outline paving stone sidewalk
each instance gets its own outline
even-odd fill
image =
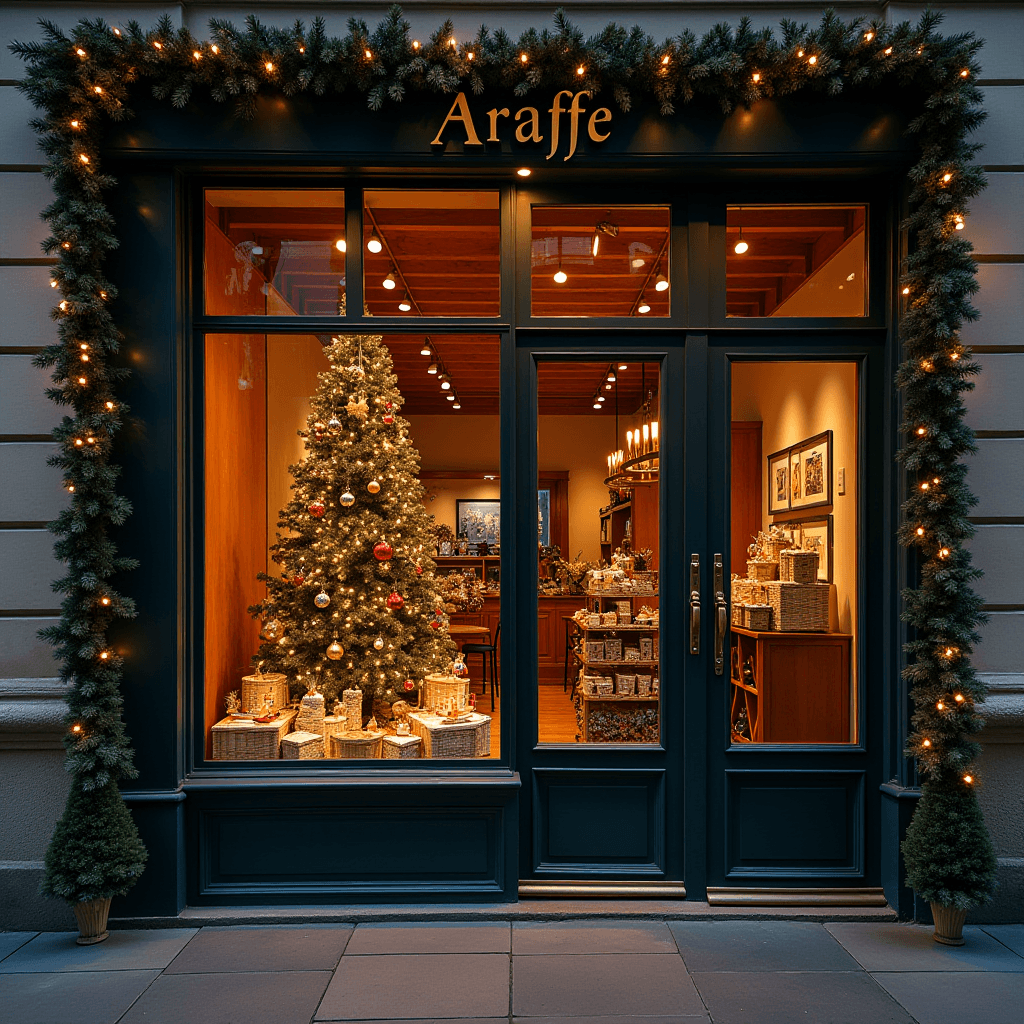
[[[1024,925],[967,927],[964,948],[936,945],[928,927],[881,922],[575,920],[571,921],[377,923],[215,927],[113,931],[106,943],[78,948],[71,933],[0,933],[0,1022],[11,1024],[303,1024],[398,1021],[464,1024],[789,1024],[1020,1024],[1024,1021]]]

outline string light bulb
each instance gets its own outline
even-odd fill
[[[756,72],[752,76],[752,82],[757,83],[760,81],[761,77],[760,73]]]
[[[219,53],[219,49],[217,45],[211,45],[211,50],[215,55]]]
[[[412,45],[413,50],[417,50],[419,49],[421,44],[418,40],[413,40]]]
[[[161,42],[157,41],[153,41],[153,46],[158,50],[162,50],[163,47]]]
[[[373,52],[369,49],[365,49],[364,53],[367,60],[373,60]]]
[[[75,52],[80,58],[85,59],[87,55],[86,51],[82,47],[78,47]]]
[[[444,391],[449,391],[452,387],[450,379],[447,374],[441,374],[439,377],[440,388]]]
[[[583,76],[585,73],[585,66],[581,65],[577,67],[576,72],[578,76]]]
[[[915,532],[918,537],[923,537],[925,532],[924,528],[920,526],[916,528]]]
[[[950,554],[950,549],[945,547],[939,550],[939,557],[943,559],[948,558]]]
[[[967,785],[973,784],[973,775],[967,774],[962,777],[964,781]]]
[[[528,55],[524,52],[520,54],[520,61],[524,64],[528,62]]]
[[[954,695],[954,700],[958,703],[963,703],[965,699],[962,693],[958,693]]]
[[[429,343],[429,339],[425,339],[423,344],[420,350],[420,354],[424,356],[428,356],[432,355],[432,351],[431,347]]]
[[[937,710],[941,711],[945,711],[945,707],[944,702],[938,701],[936,705]]]
[[[100,603],[104,606],[109,606],[111,602],[109,597],[105,596],[100,599]]]
[[[83,153],[79,155],[80,162],[86,165],[90,164],[90,160],[89,156]]]
[[[77,735],[82,732],[82,727],[79,723],[75,723],[71,728],[71,732]]]
[[[865,41],[870,42],[874,37],[873,31],[867,31],[864,36]]]
[[[268,73],[272,73],[274,71],[275,65],[269,61],[265,63],[265,68]]]
[[[922,742],[922,746],[928,748],[932,746],[930,739],[925,738]]]
[[[70,123],[71,127],[76,130],[81,128],[81,122],[77,119],[73,119]]]
[[[902,294],[905,296],[910,294],[910,288],[905,286],[902,290]]]
[[[963,69],[960,74],[961,78],[965,78],[969,77],[969,73],[970,73],[968,69]]]
[[[923,426],[921,426],[916,429],[916,434],[919,436],[925,436],[928,430]]]
[[[461,402],[457,394],[456,396],[455,394],[452,409],[461,409]]]
[[[435,375],[439,373],[438,364],[435,362],[433,362],[429,365],[427,370],[428,374]]]
[[[891,55],[892,51],[892,47],[889,47],[883,51],[885,56]]]
[[[946,172],[942,178],[942,183],[947,183],[951,180],[952,176],[951,172]]]
[[[93,87],[93,89],[94,93],[98,95],[102,95],[103,91],[102,87],[101,87],[97,85]]]
[[[812,65],[816,64],[818,59],[816,55],[811,55],[808,59],[808,63]]]

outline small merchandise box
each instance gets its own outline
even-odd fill
[[[604,644],[605,648],[605,659],[608,661],[621,661],[623,657],[623,647],[621,639],[606,639]]]
[[[281,739],[281,759],[322,759],[325,753],[323,736],[318,733],[299,730],[291,733]]]
[[[384,759],[417,759],[421,757],[422,739],[416,735],[385,735],[383,739],[382,755]]]
[[[616,674],[615,679],[616,696],[632,696],[634,692],[636,680],[636,676],[631,674]]]
[[[588,662],[600,662],[605,660],[605,641],[599,641],[587,640],[585,643],[585,657]]]

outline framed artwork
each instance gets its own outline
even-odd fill
[[[456,499],[456,536],[464,536],[471,545],[483,543],[493,546],[500,543],[500,499]]]
[[[772,515],[831,505],[833,501],[832,477],[833,433],[828,430],[768,455],[768,513]]]
[[[833,542],[834,518],[831,514],[789,521],[784,527],[793,531],[793,544],[801,550],[814,551],[819,554],[818,573],[818,582],[834,583],[833,573],[834,569]]]
[[[832,450],[833,438],[832,431],[828,430],[798,443],[790,448],[791,486],[791,510],[803,509],[831,505],[833,500],[832,485]]]
[[[768,456],[768,509],[770,515],[790,510],[790,449],[785,449]]]

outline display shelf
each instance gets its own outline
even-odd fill
[[[655,632],[659,630],[659,623],[643,624],[625,624],[609,625],[587,626],[577,619],[576,622],[580,629],[590,632],[620,631]]]
[[[596,703],[607,702],[611,703],[628,702],[640,703],[638,702],[655,703],[659,701],[659,694],[643,695],[591,695],[581,692],[580,697],[586,703]]]
[[[589,660],[580,656],[579,660],[585,667],[590,666],[656,666],[660,664],[660,661],[656,659],[650,660],[637,660],[615,659]]]

